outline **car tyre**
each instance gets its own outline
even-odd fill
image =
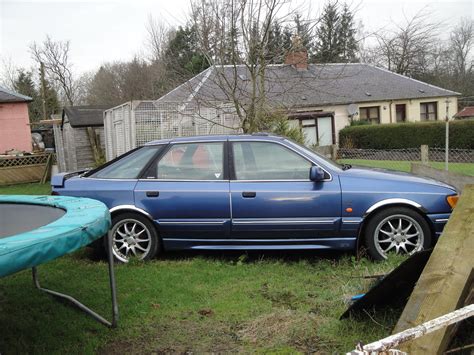
[[[412,254],[416,252],[431,247],[431,230],[426,220],[418,213],[410,208],[402,207],[390,207],[376,213],[368,222],[365,232],[365,245],[370,256],[376,260],[382,260],[386,259],[389,253],[394,252],[398,254]]]
[[[138,214],[132,213],[123,213],[112,217],[111,233],[113,238],[112,245],[112,250],[115,260],[121,262],[126,263],[132,258],[145,261],[153,258],[160,252],[160,243],[157,231],[153,223],[147,218]],[[107,243],[106,237],[103,242]]]

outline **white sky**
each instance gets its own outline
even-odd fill
[[[0,59],[10,59],[16,66],[28,68],[33,64],[27,47],[34,41],[41,42],[48,33],[54,40],[71,40],[71,57],[76,73],[96,69],[101,63],[117,60],[126,60],[143,51],[146,36],[145,25],[149,14],[171,25],[181,25],[185,23],[189,0],[135,0],[131,1],[119,0],[84,0],[80,1],[64,0],[43,1],[39,0],[0,0]],[[474,0],[348,0],[358,8],[357,18],[362,20],[367,31],[371,31],[389,26],[391,22],[402,22],[405,16],[410,17],[426,6],[432,13],[435,21],[442,21],[447,31],[450,25],[454,24],[462,17],[474,18]],[[323,5],[324,1],[310,1],[308,3],[315,11]],[[294,0],[291,5],[297,5],[304,0]]]

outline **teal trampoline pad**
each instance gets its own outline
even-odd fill
[[[110,214],[105,204],[96,200],[63,196],[22,196],[11,195],[7,196],[0,196],[0,278],[24,269],[33,267],[74,251],[89,244],[105,235],[110,227]]]

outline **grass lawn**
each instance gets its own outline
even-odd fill
[[[29,271],[23,271],[2,279],[0,286],[0,324],[2,331],[0,346],[2,353],[99,353],[199,352],[261,351],[294,352],[343,352],[351,350],[359,340],[369,342],[388,335],[399,314],[394,311],[372,315],[363,320],[337,320],[345,308],[345,299],[364,290],[368,285],[357,276],[385,272],[401,261],[397,259],[382,263],[373,263],[366,260],[356,261],[349,256],[323,256],[315,253],[234,255],[169,253],[156,260],[145,264],[119,265],[116,269],[119,301],[121,316],[118,330],[109,330],[71,308],[56,302],[33,288]],[[106,262],[96,260],[85,250],[43,265],[39,269],[44,286],[68,292],[104,315],[110,312]]]
[[[10,194],[9,195],[15,194],[30,195],[51,195],[51,187],[49,183],[44,184],[34,183],[30,184],[25,184],[5,186],[0,186],[0,195]]]
[[[302,352],[339,353],[352,350],[358,341],[369,342],[388,335],[396,321],[399,310],[380,312],[360,320],[352,319],[339,321],[339,317],[346,307],[346,299],[367,289],[370,283],[359,276],[387,272],[400,263],[401,256],[379,264],[337,253],[295,252],[266,254],[206,253],[167,253],[155,260],[144,264],[136,262],[116,267],[118,295],[121,316],[118,329],[111,330],[94,322],[90,318],[34,289],[28,269],[4,278],[0,281],[0,353],[114,353],[223,352],[265,352],[288,353]],[[69,293],[104,315],[110,314],[110,306],[106,263],[86,248],[74,254],[63,257],[39,267],[40,276],[43,286]],[[34,185],[0,188],[0,193],[49,193],[49,186]]]
[[[396,170],[410,172],[411,165],[411,161],[399,161],[377,160],[351,159],[341,159],[337,161],[340,163],[346,163],[354,165],[373,167],[380,168]],[[474,176],[474,163],[449,163],[449,171],[466,175]],[[430,162],[430,164],[433,168],[442,169],[444,170],[444,162]]]

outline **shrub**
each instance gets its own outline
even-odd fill
[[[372,125],[354,126],[346,127],[339,132],[339,140],[341,148],[347,147],[367,149],[383,149],[414,148],[424,144],[433,147],[445,147],[445,122],[439,121],[437,122],[424,122]],[[449,131],[449,144],[450,148],[474,149],[474,120],[469,120],[465,121],[454,121],[450,122]]]

